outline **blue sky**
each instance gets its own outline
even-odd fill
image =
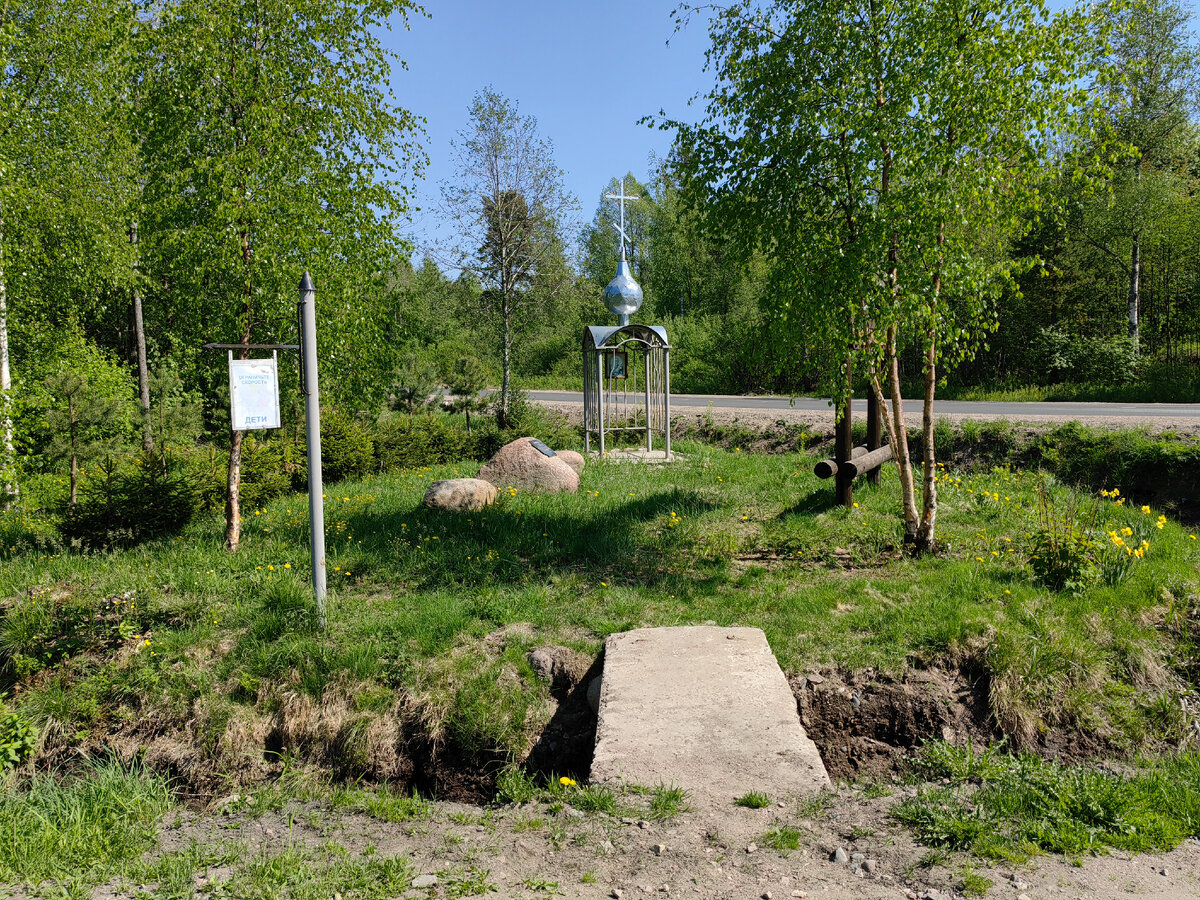
[[[701,20],[676,35],[670,15],[677,0],[565,0],[427,0],[428,18],[413,18],[410,32],[396,27],[383,39],[410,67],[393,71],[392,87],[398,103],[427,119],[426,149],[431,160],[424,181],[418,185],[420,207],[411,226],[401,226],[418,244],[436,229],[438,182],[453,176],[449,143],[466,126],[468,108],[474,93],[487,84],[518,104],[522,113],[537,117],[541,134],[553,141],[556,161],[565,174],[565,185],[580,201],[579,219],[590,222],[607,179],[627,171],[644,178],[650,153],[666,154],[672,135],[635,124],[640,117],[665,109],[669,115],[686,116],[688,98],[712,85],[712,77],[701,71],[708,36]]]

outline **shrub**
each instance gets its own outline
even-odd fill
[[[60,532],[69,543],[84,547],[102,547],[136,543],[180,531],[190,522],[199,505],[199,494],[191,472],[172,455],[139,454],[130,465],[124,466],[111,459],[102,464],[96,474],[84,482],[79,503],[67,512],[59,526]]]
[[[33,726],[17,711],[9,709],[0,698],[0,772],[3,772],[19,764],[35,750],[37,734]]]
[[[409,423],[406,418],[396,416],[386,420],[376,427],[374,445],[378,471],[390,471],[406,468],[417,468],[479,457],[480,452],[480,439],[440,417],[428,417]]]
[[[240,492],[240,500],[244,509],[251,509],[263,506],[290,490],[294,476],[303,472],[303,466],[296,457],[304,451],[285,441],[263,441],[249,434],[243,441]]]
[[[374,459],[374,444],[364,424],[335,408],[326,408],[321,411],[321,460],[323,481],[334,482],[363,475],[372,470]]]

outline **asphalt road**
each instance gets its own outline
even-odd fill
[[[1029,416],[1059,418],[1065,421],[1091,418],[1200,419],[1200,404],[1139,404],[1084,402],[1041,402],[959,401],[937,400],[936,405],[938,415],[1005,417],[1017,419]],[[670,396],[672,408],[707,408],[710,404],[715,408],[752,411],[792,410],[830,412],[829,400],[820,398],[765,396],[710,395],[674,395]],[[583,403],[583,393],[559,391],[530,391],[530,396],[537,401]],[[920,411],[920,400],[906,400],[906,411]],[[854,412],[866,413],[866,401],[855,399]]]

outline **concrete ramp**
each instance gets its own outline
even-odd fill
[[[724,803],[755,790],[777,799],[813,793],[831,783],[818,752],[799,721],[796,701],[760,628],[690,626],[641,629],[613,635],[607,638],[591,781],[601,783],[632,783],[651,787],[670,782],[688,790],[694,798]]]

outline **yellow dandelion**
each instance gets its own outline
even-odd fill
[[[562,776],[559,780],[561,785],[569,787],[576,786],[577,782],[573,779],[567,776]]]

